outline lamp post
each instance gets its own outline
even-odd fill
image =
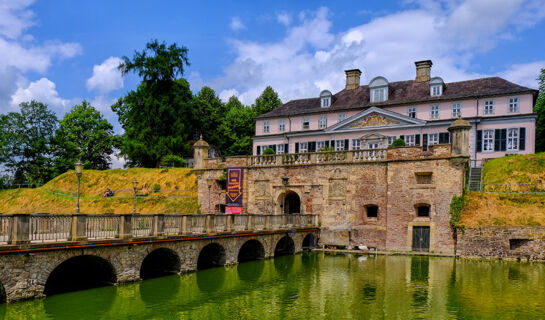
[[[80,179],[83,173],[83,165],[79,159],[78,161],[75,165],[75,171],[77,178],[77,198],[76,213],[79,214],[80,212],[79,200],[80,196]]]
[[[282,213],[285,214],[285,204],[286,192],[286,188],[289,182],[289,177],[285,176],[283,177],[282,178],[282,184],[284,188],[284,195],[283,200]]]
[[[210,215],[211,211],[211,206],[210,208],[211,203],[210,199],[212,183],[213,183],[213,179],[210,177],[209,176],[206,180],[208,188],[208,212]]]
[[[134,192],[133,209],[133,214],[137,213],[136,212],[136,199],[137,187],[138,183],[136,179],[135,178],[132,182]]]

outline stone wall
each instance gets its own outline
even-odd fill
[[[545,227],[538,226],[534,227],[526,226],[489,226],[478,228],[467,228],[464,233],[458,233],[457,242],[457,255],[465,257],[500,258],[505,259],[545,260]]]

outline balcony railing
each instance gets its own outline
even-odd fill
[[[268,166],[291,165],[325,164],[330,163],[341,163],[366,162],[385,161],[387,158],[387,149],[365,149],[361,150],[333,151],[322,152],[304,153],[265,155],[250,156],[250,166]]]
[[[290,215],[220,214],[222,215],[200,214],[186,215],[182,214],[124,215],[88,215],[80,214],[68,215],[21,214],[17,215],[0,215],[0,245],[10,245],[34,243],[47,243],[91,240],[123,239],[153,237],[234,233],[241,232],[252,232],[286,230],[296,228],[314,228],[318,226],[318,216],[302,214]]]

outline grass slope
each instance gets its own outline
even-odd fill
[[[133,206],[133,191],[132,182],[135,178],[138,182],[138,194],[136,207],[138,213],[194,213],[198,210],[196,176],[192,174],[191,169],[184,168],[164,169],[153,169],[134,168],[126,170],[118,169],[101,171],[91,170],[86,170],[81,178],[80,191],[80,209],[82,213],[131,213]],[[75,213],[77,181],[74,171],[70,171],[55,178],[40,188],[7,190],[0,191],[0,213]],[[108,188],[114,191],[115,196],[108,198],[102,197],[103,192]],[[159,185],[160,191],[154,192],[155,184]]]
[[[541,194],[495,194],[480,192],[466,192],[460,224],[470,227],[474,227],[490,225],[508,225],[512,226],[537,225],[545,226],[545,195]],[[488,161],[483,167],[483,183],[517,184],[524,183],[545,183],[545,153],[530,155],[516,155],[499,158]],[[513,192],[532,191],[533,186],[509,186],[509,191]],[[504,186],[485,186],[485,191],[505,191]],[[538,189],[543,190],[544,184]]]

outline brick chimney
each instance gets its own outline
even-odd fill
[[[422,60],[424,61],[419,61],[415,62],[416,68],[416,79],[414,79],[418,82],[426,82],[430,80],[430,75],[432,64],[433,64],[431,60]]]
[[[350,90],[358,88],[360,85],[360,77],[362,73],[359,69],[353,69],[349,70],[345,70],[346,78],[346,90]]]

